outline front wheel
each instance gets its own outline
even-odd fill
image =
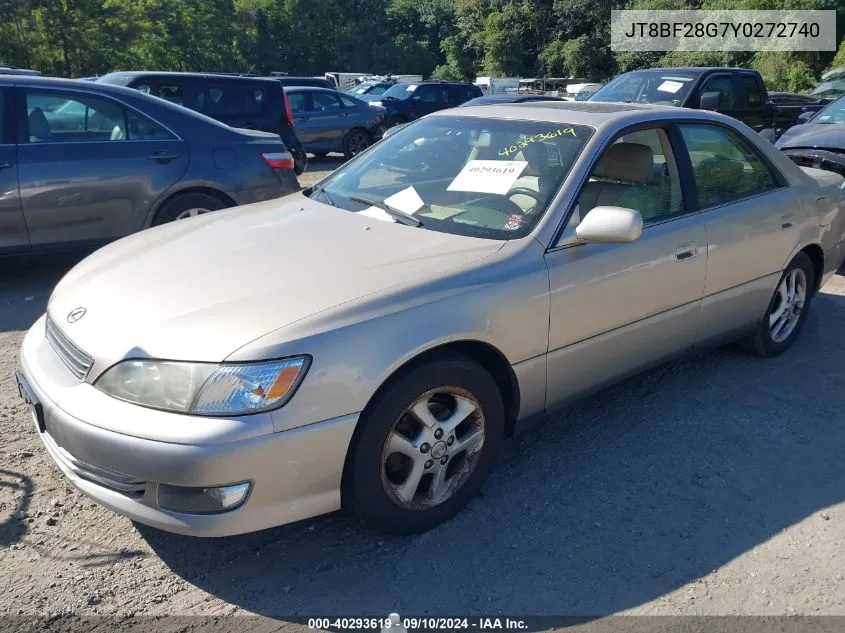
[[[784,352],[793,344],[805,322],[812,298],[815,280],[812,263],[807,255],[802,252],[795,257],[784,272],[773,295],[765,315],[758,323],[754,332],[741,342],[742,347],[752,353],[766,357],[776,356]]]
[[[360,421],[344,480],[344,505],[351,508],[367,523],[376,529],[395,534],[411,534],[427,531],[453,517],[471,500],[485,482],[500,449],[504,433],[504,406],[496,383],[484,369],[470,359],[456,354],[445,354],[406,373],[389,385],[374,401]]]

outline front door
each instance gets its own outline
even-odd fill
[[[189,162],[189,151],[186,143],[144,116],[104,96],[83,90],[57,90],[18,88],[17,101],[19,136],[18,156],[21,203],[33,246],[56,244],[97,244],[129,234],[141,228],[154,201],[183,176]],[[60,101],[60,105],[45,112],[40,106],[50,99]]]
[[[682,352],[694,344],[698,328],[706,268],[707,236],[703,222],[691,209],[682,192],[678,167],[669,134],[659,127],[622,135],[604,152],[582,190],[569,222],[556,246],[545,255],[550,275],[551,305],[548,364],[547,407],[555,406]],[[620,206],[640,211],[645,221],[641,237],[636,242],[621,244],[580,243],[574,236],[574,227],[590,210],[598,206]]]
[[[0,255],[29,249],[29,237],[20,202],[18,183],[17,147],[14,136],[13,88],[0,86]]]

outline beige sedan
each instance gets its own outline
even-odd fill
[[[732,119],[706,112],[638,105],[551,102],[445,110],[402,128],[313,187],[283,199],[211,214],[144,231],[102,249],[76,266],[56,287],[45,315],[29,330],[20,353],[19,385],[47,451],[75,486],[102,504],[137,521],[182,534],[215,536],[254,531],[347,507],[383,531],[406,533],[427,530],[452,517],[478,492],[492,468],[504,438],[567,402],[692,349],[738,340],[751,352],[769,357],[786,351],[799,335],[815,293],[844,260],[843,179],[835,174],[798,167],[755,132]]]

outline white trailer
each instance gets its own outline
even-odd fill
[[[356,85],[356,80],[363,77],[367,76],[367,73],[360,72],[356,73],[340,72],[325,72],[325,78],[333,84],[337,90],[345,92]]]
[[[474,84],[481,89],[485,95],[504,94],[507,92],[517,92],[520,82],[520,77],[477,77]]]

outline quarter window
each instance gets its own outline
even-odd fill
[[[645,223],[657,222],[684,212],[678,169],[667,134],[663,129],[648,129],[627,134],[617,139],[602,155],[580,195],[576,211],[568,224],[572,229],[592,209],[598,206],[615,206],[633,209],[640,212]]]
[[[718,206],[776,189],[779,185],[774,175],[758,153],[741,140],[733,133],[720,127],[709,125],[687,125],[679,126],[690,157],[698,199],[699,208],[703,209]]]
[[[356,100],[350,98],[344,95],[341,95],[340,98],[345,108],[357,108],[359,104]]]
[[[197,103],[195,109],[214,118],[220,116],[251,116],[261,114],[264,100],[264,89],[252,86],[230,85],[221,85],[206,88],[198,91],[196,97]]]

